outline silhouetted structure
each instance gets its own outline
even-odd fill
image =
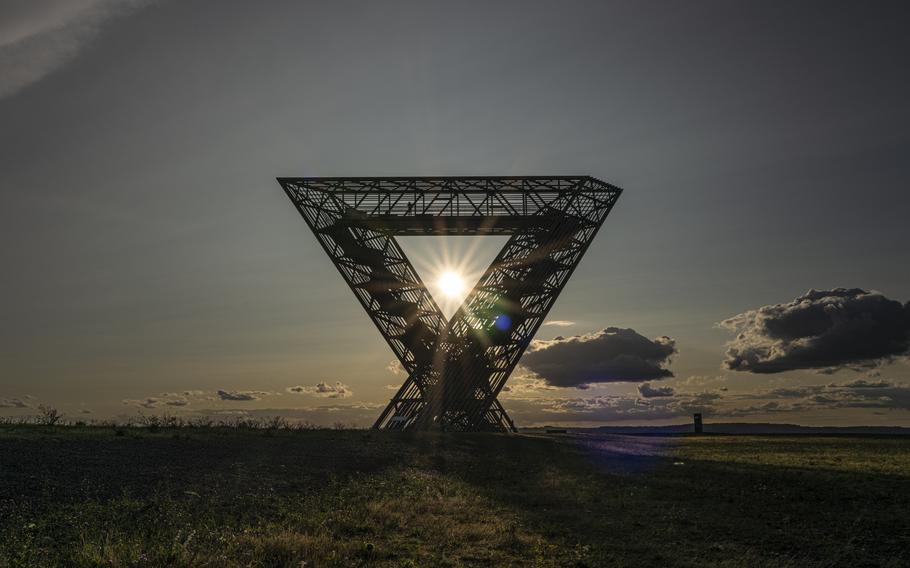
[[[301,178],[278,178],[280,183],[408,373],[408,377],[373,427],[387,429],[516,430],[496,397],[623,190],[588,176],[546,177]],[[454,316],[447,321],[395,239],[396,235],[494,235],[511,235],[507,243]]]
[[[703,433],[703,429],[702,414],[700,413],[694,413],[693,417],[694,421],[694,433],[699,434]]]

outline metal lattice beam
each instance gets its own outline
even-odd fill
[[[551,177],[313,178],[282,178],[278,180],[408,373],[408,377],[374,425],[385,429],[514,430],[514,424],[496,398],[621,193],[621,189],[587,176],[557,176]],[[398,235],[422,235],[507,234],[512,236],[454,316],[447,321],[394,238]]]

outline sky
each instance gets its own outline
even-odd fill
[[[520,426],[679,423],[701,410],[709,421],[785,422],[812,425],[910,425],[910,228],[910,104],[910,11],[904,2],[433,2],[0,0],[0,418],[34,414],[41,405],[54,406],[72,418],[100,420],[166,412],[190,416],[281,416],[314,422],[370,425],[404,377],[382,339],[275,180],[279,176],[478,175],[592,175],[625,190],[500,399]],[[438,258],[472,250],[471,271],[481,270],[503,242],[491,237],[488,243],[419,242],[410,254],[429,283]]]

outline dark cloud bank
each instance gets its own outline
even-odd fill
[[[675,395],[675,390],[671,387],[667,386],[661,387],[654,387],[649,383],[644,383],[638,387],[639,392],[642,397],[647,398],[669,397]]]
[[[759,373],[776,373],[800,369],[813,369],[831,372],[847,367],[868,368],[907,354],[910,350],[910,302],[902,304],[879,293],[856,289],[837,288],[829,291],[813,290],[789,303],[766,306],[740,314],[721,322],[721,326],[736,331],[738,336],[729,343],[724,364],[727,369]]]
[[[271,393],[263,391],[234,391],[218,390],[216,394],[221,400],[230,401],[249,401],[258,400],[264,396],[271,394]]]
[[[521,360],[522,365],[542,378],[551,386],[585,388],[595,383],[648,381],[672,377],[673,373],[665,367],[676,352],[675,341],[668,337],[659,337],[651,340],[630,329],[611,327],[598,332],[585,335],[535,341]]]

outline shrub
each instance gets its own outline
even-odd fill
[[[63,416],[57,409],[49,406],[41,405],[38,408],[40,414],[37,418],[38,423],[49,426],[57,425],[62,420]]]

